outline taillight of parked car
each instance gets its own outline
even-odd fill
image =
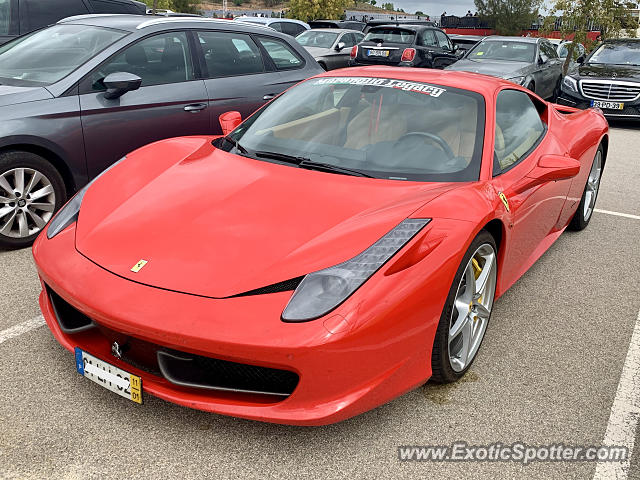
[[[351,50],[350,54],[350,58],[353,59],[355,59],[357,55],[358,50],[358,46],[356,45],[354,45]]]
[[[416,49],[412,48],[405,48],[402,54],[401,61],[404,62],[408,62],[412,61],[415,57],[416,51]]]

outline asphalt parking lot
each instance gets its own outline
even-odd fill
[[[496,304],[481,353],[464,380],[452,386],[436,386],[429,383],[381,407],[340,424],[313,428],[279,426],[231,418],[185,409],[148,396],[140,407],[79,376],[75,370],[73,356],[58,344],[40,320],[37,299],[40,288],[29,249],[0,252],[0,478],[6,478],[390,478],[593,478],[597,464],[578,462],[520,464],[500,462],[471,463],[399,462],[398,445],[445,445],[462,440],[474,445],[521,442],[529,444],[602,445],[606,439],[621,439],[637,447],[629,465],[600,465],[599,478],[630,478],[640,479],[640,435],[631,419],[640,417],[639,401],[619,399],[640,389],[640,373],[629,347],[640,309],[640,126],[617,124],[612,127],[610,150],[595,214],[586,231],[565,233],[517,284]]]

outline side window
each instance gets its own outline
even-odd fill
[[[496,162],[493,174],[498,174],[512,166],[525,156],[537,143],[544,133],[545,127],[536,108],[531,99],[526,93],[514,90],[504,90],[499,93],[496,106],[496,126],[494,150]]]
[[[441,31],[435,30],[434,32],[436,36],[438,44],[438,46],[444,50],[448,50],[451,51],[452,49],[451,45],[447,36],[442,32]]]
[[[545,41],[544,40],[541,44],[541,49],[544,54],[548,58],[558,58],[557,52],[556,51],[551,44]]]
[[[363,41],[364,35],[365,34],[359,33],[355,33],[353,34],[355,38],[355,43],[358,44]]]
[[[434,47],[438,46],[433,30],[424,30],[420,36],[420,45],[425,46],[429,46]]]
[[[124,3],[111,1],[107,0],[89,0],[94,10],[94,13],[102,14],[105,13],[114,13],[118,14],[127,13],[138,13],[133,6]]]
[[[22,0],[20,4],[21,32],[25,33],[54,23],[63,18],[71,16],[90,13],[88,9],[81,0],[57,0],[53,9],[49,1],[35,0]],[[25,21],[29,25],[24,25]]]
[[[10,22],[11,14],[11,0],[0,0],[0,35],[8,35],[11,21]]]
[[[283,23],[281,22],[272,22],[274,23],[270,23],[268,26],[279,32],[283,32]]]
[[[282,40],[274,38],[259,37],[259,41],[273,61],[278,70],[283,70],[299,68],[303,66],[304,62],[292,48]]]
[[[249,35],[232,32],[205,31],[207,32],[196,32],[203,52],[208,72],[208,77],[215,77],[241,75],[264,72],[264,67],[262,57],[258,47]]]
[[[283,22],[282,25],[282,32],[291,36],[296,36],[306,30],[305,27],[294,22]]]
[[[182,82],[194,79],[193,67],[186,34],[182,32],[173,32],[156,35],[147,38],[129,46],[122,52],[101,65],[92,75],[91,82],[93,91],[100,91],[105,89],[102,81],[108,74],[116,72],[125,72],[134,74],[142,78],[142,87],[156,85]]]
[[[353,47],[355,44],[355,37],[353,34],[350,33],[343,35],[340,40],[341,43],[342,41],[345,45],[345,48]]]

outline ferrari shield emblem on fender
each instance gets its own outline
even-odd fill
[[[131,268],[131,271],[135,273],[138,273],[148,262],[147,260],[141,259]]]
[[[507,211],[508,212],[510,212],[510,209],[508,201],[504,193],[500,192],[499,191],[498,196],[499,196]]]

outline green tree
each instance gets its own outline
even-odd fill
[[[199,13],[199,9],[196,7],[200,4],[198,0],[170,0],[173,5],[173,10],[177,12],[184,13]]]
[[[393,11],[394,11],[394,7],[393,3],[384,3],[383,5],[382,3],[382,8],[386,10]]]
[[[339,19],[344,13],[344,11],[350,3],[350,0],[290,0],[289,7],[288,17],[306,21],[318,19]]]
[[[415,15],[424,16],[425,14],[421,11],[419,10],[415,12]]]
[[[498,34],[507,35],[517,35],[524,29],[530,28],[533,21],[537,19],[539,9],[543,3],[543,0],[474,0],[477,11],[479,16],[493,26]]]
[[[170,0],[145,0],[146,5],[150,8],[161,9],[172,9],[173,6]]]
[[[592,49],[595,42],[588,38],[588,33],[594,26],[599,28],[601,40],[625,36],[636,37],[637,21],[632,18],[629,9],[634,7],[632,3],[616,0],[554,0],[551,6],[551,15],[547,16],[541,30],[542,35],[547,34],[559,27],[560,33],[563,39],[571,39],[575,42],[583,44],[588,51]],[[563,66],[563,74],[567,73],[571,60],[577,58],[578,52],[573,43],[568,46],[568,53]],[[556,22],[559,17],[560,21]]]

